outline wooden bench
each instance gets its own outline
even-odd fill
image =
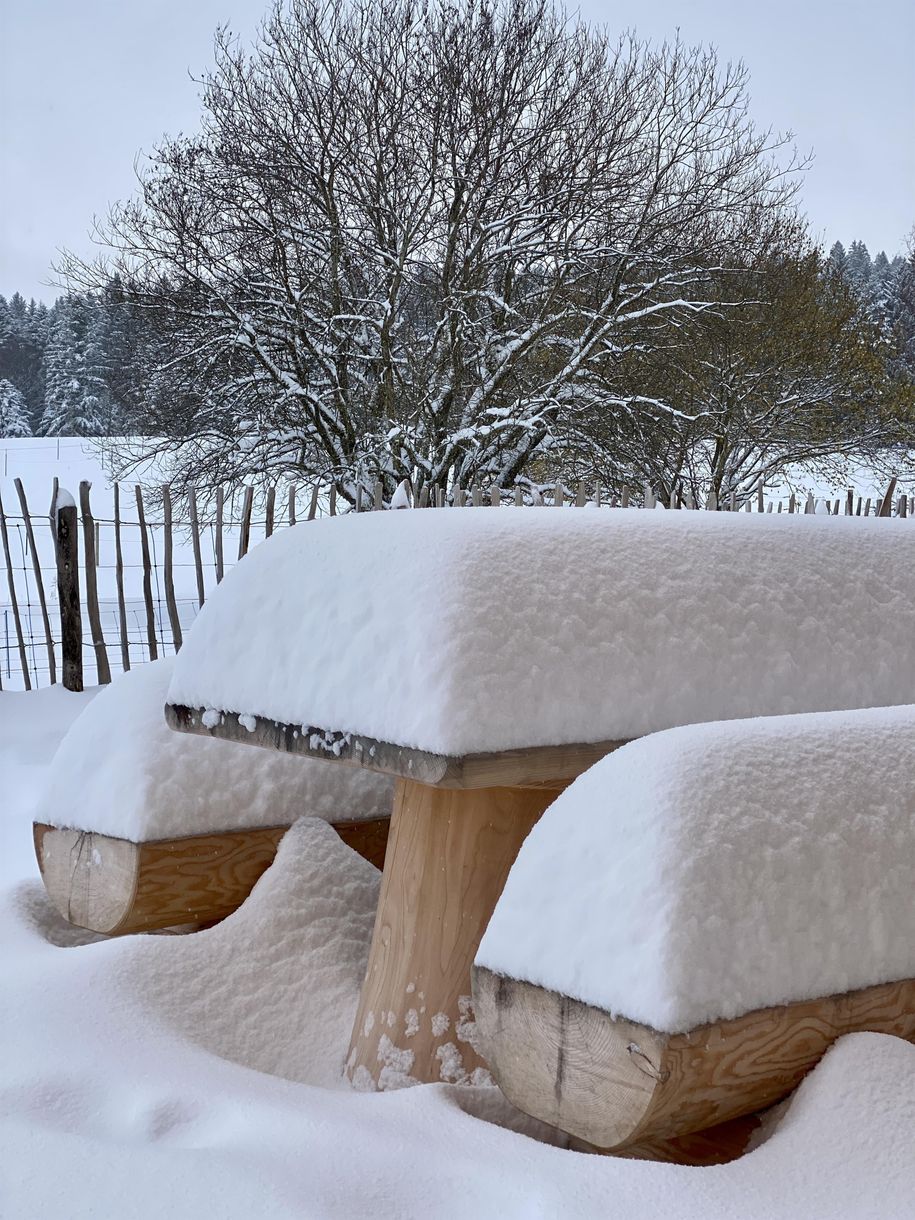
[[[163,711],[173,661],[155,662],[120,676],[88,704],[67,733],[52,763],[36,812],[33,843],[46,890],[56,909],[73,924],[110,935],[214,923],[240,906],[273,858],[284,832],[297,817],[311,814],[330,820],[343,840],[380,868],[384,862],[392,784],[377,776],[348,774],[322,763],[273,760],[231,746],[179,737],[166,726]]]
[[[473,993],[480,1049],[501,1089],[520,1109],[598,1149],[633,1155],[658,1155],[677,1141],[715,1127],[733,1144],[731,1122],[756,1114],[787,1096],[839,1036],[865,1030],[915,1039],[915,706],[693,725],[648,736],[605,759],[561,795],[523,846],[490,922],[473,967]]]

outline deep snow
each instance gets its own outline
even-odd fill
[[[904,703],[915,689],[915,532],[909,521],[716,513],[491,508],[373,513],[325,519],[283,531],[249,554],[208,599],[176,660],[169,701],[371,737],[445,755],[632,737],[679,724],[726,718]]]
[[[477,962],[499,973],[530,981],[663,1031],[676,1032],[762,1007],[814,998],[915,976],[915,705],[894,708],[765,718],[681,727],[645,737],[607,756],[568,787],[542,817],[523,845],[478,951]]]
[[[54,825],[79,828],[138,841],[290,823],[305,815],[334,822],[391,816],[393,780],[371,771],[173,731],[165,723],[164,709],[174,658],[168,658],[136,668],[116,678],[82,712],[59,746],[37,804],[35,819]]]
[[[515,1121],[495,1090],[435,1085],[382,1094],[352,1093],[338,1080],[366,951],[375,873],[321,822],[302,823],[289,837],[245,906],[216,928],[189,938],[170,936],[97,940],[68,928],[48,906],[33,863],[17,848],[28,841],[33,794],[59,735],[85,700],[53,692],[0,696],[0,932],[4,975],[0,996],[0,1214],[13,1220],[197,1219],[258,1220],[372,1216],[373,1220],[586,1217],[592,1220],[896,1220],[911,1217],[915,1162],[915,1048],[893,1038],[863,1034],[843,1039],[804,1083],[769,1140],[730,1166],[700,1170],[580,1155],[498,1125]]]

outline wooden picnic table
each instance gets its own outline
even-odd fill
[[[446,757],[359,736],[281,724],[259,717],[240,723],[237,714],[227,713],[211,728],[203,723],[202,710],[170,705],[165,712],[172,728],[384,771],[397,777],[393,810],[379,904],[366,974],[345,1070],[356,1087],[385,1089],[415,1082],[486,1080],[487,1067],[479,1049],[472,1006],[470,972],[478,945],[523,839],[561,789],[605,754],[624,743],[615,741]]]

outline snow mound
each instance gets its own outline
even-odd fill
[[[294,824],[282,839],[275,859],[241,908],[212,929],[189,937],[138,937],[120,967],[123,986],[148,1011],[156,1012],[173,1029],[222,1058],[290,1080],[344,1089],[343,1064],[366,966],[380,884],[380,871],[344,844],[326,822],[308,817]]]
[[[792,716],[680,727],[633,742],[608,756],[576,780],[547,811],[524,843],[478,950],[477,963],[501,974],[531,982],[666,1032],[676,1032],[759,1008],[808,999],[915,976],[915,705],[895,708]]]
[[[56,826],[79,828],[137,841],[290,823],[303,814],[334,822],[389,816],[393,789],[389,778],[364,770],[172,731],[164,720],[164,707],[173,665],[172,658],[139,667],[117,678],[89,703],[58,746],[34,818]]]
[[[639,736],[676,725],[710,720],[903,703],[915,688],[915,532],[903,522],[859,518],[715,513],[522,509],[503,508],[354,514],[299,524],[254,549],[207,599],[176,661],[168,702],[366,736],[446,755]]]

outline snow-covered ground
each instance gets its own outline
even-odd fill
[[[58,616],[54,553],[48,518],[55,478],[78,500],[80,481],[91,482],[91,508],[98,524],[97,579],[101,621],[113,674],[121,668],[115,558],[114,504],[112,475],[99,444],[82,438],[21,438],[0,438],[0,495],[7,515],[18,604],[28,639],[27,654],[33,685],[48,685],[48,665],[39,599],[14,479],[21,478],[32,520],[53,630],[57,634]],[[131,664],[149,660],[143,581],[142,555],[135,494],[137,478],[154,483],[162,482],[162,472],[148,465],[120,484],[120,507],[127,621]],[[174,652],[163,583],[164,531],[161,526],[161,510],[147,501],[146,507],[152,567],[152,591],[159,656]],[[173,568],[178,615],[185,631],[198,611],[193,552],[189,534],[176,521]],[[0,555],[0,684],[7,689],[23,689],[6,573]],[[215,587],[214,537],[204,522],[202,542],[205,589]],[[95,662],[85,609],[83,613],[85,682],[96,682]],[[227,525],[224,531],[224,556],[227,569],[236,561],[239,531]],[[85,573],[81,565],[81,593],[85,600]],[[252,531],[252,544],[259,537],[256,526]],[[231,505],[226,505],[226,520],[232,516]]]
[[[27,654],[34,685],[48,685],[48,665],[38,597],[14,482],[21,477],[33,520],[54,630],[58,613],[53,551],[48,520],[54,477],[76,497],[81,479],[91,481],[91,506],[99,523],[97,576],[101,618],[113,673],[121,667],[115,567],[112,477],[98,443],[84,438],[0,438],[0,496],[8,516],[17,595],[28,641]],[[142,560],[133,479],[121,482],[126,607],[131,663],[149,660],[145,609],[142,590]],[[790,493],[844,499],[844,487],[852,487],[857,495],[875,500],[885,492],[885,480],[867,468],[851,464],[839,488],[798,469],[782,486],[766,488],[766,499],[786,501]],[[179,617],[185,631],[198,611],[193,555],[189,537],[180,527],[175,532],[174,578]],[[0,561],[0,684],[7,689],[23,689],[6,575]],[[153,580],[152,591],[160,656],[174,651],[161,574],[164,544],[163,529],[153,523],[150,534]],[[202,544],[205,586],[208,592],[215,584],[214,540],[212,528],[204,522]],[[234,563],[238,549],[238,530],[227,525],[223,536],[226,569]],[[95,660],[84,615],[84,666],[86,683],[95,681]],[[251,546],[263,538],[263,507],[255,502]],[[147,465],[134,476],[156,484],[168,477],[163,470]],[[308,488],[300,486],[298,513],[301,518],[307,509]],[[277,501],[277,523],[281,522],[286,505],[282,488]],[[160,512],[147,506],[147,520],[158,521]],[[233,506],[226,504],[226,520],[233,518]],[[234,516],[240,513],[240,498],[236,496]],[[908,484],[898,488],[910,494],[915,488]]]
[[[342,1080],[342,1067],[371,929],[378,875],[321,821],[298,822],[247,903],[223,924],[193,936],[143,936],[107,941],[73,931],[48,907],[30,851],[30,821],[54,746],[88,698],[57,690],[0,695],[0,1215],[11,1220],[62,1220],[214,1216],[222,1220],[329,1217],[411,1218],[574,1217],[668,1220],[900,1220],[915,1215],[915,1047],[890,1037],[862,1034],[843,1039],[804,1083],[764,1142],[729,1167],[696,1169],[583,1155],[527,1135],[495,1091],[440,1084],[381,1094],[352,1093]]]

